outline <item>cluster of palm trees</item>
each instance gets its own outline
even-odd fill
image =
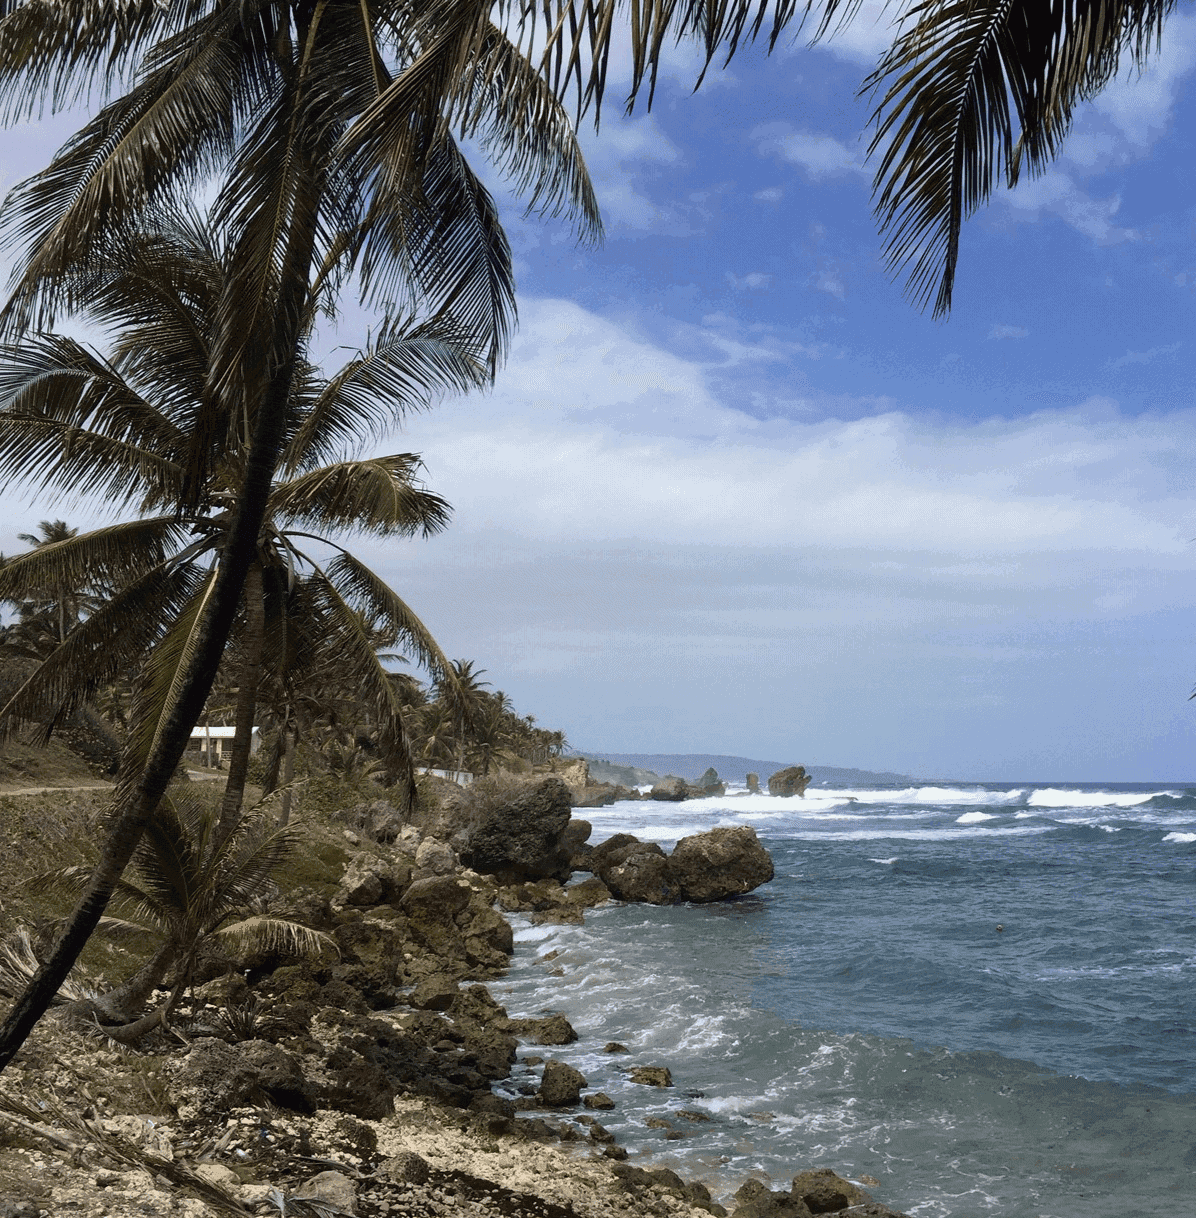
[[[598,211],[565,102],[598,117],[615,42],[630,45],[630,103],[652,90],[667,43],[684,37],[703,44],[708,65],[765,32],[771,44],[813,5],[596,0],[0,0],[0,106],[9,120],[99,96],[101,107],[42,172],[13,188],[0,209],[0,239],[21,253],[13,293],[0,318],[8,338],[0,415],[0,477],[25,476],[43,489],[105,496],[138,519],[32,550],[20,576],[28,589],[85,567],[112,589],[121,612],[94,612],[59,644],[20,706],[64,709],[119,657],[143,656],[118,813],[90,884],[56,949],[0,1029],[0,1070],[24,1040],[93,930],[172,777],[234,632],[244,655],[245,704],[263,679],[294,683],[330,629],[394,733],[402,719],[372,643],[386,631],[445,672],[405,605],[342,549],[328,562],[309,554],[312,531],[354,526],[385,533],[439,528],[433,500],[413,484],[411,457],[359,459],[359,434],[383,431],[404,408],[489,379],[502,359],[513,319],[512,261],[493,203],[457,141],[465,136],[543,213],[568,213],[584,238],[600,234]],[[913,264],[913,292],[948,307],[962,217],[986,198],[999,174],[1040,168],[1056,149],[1075,103],[1115,75],[1123,49],[1141,63],[1174,1],[929,0],[915,7],[873,82],[881,87],[878,190],[894,265]],[[321,379],[307,353],[313,327],[351,283],[382,318],[376,336],[344,375]],[[56,319],[74,313],[116,333],[109,357],[52,331]],[[819,29],[855,7],[846,0],[825,0]],[[184,202],[199,191],[210,201],[202,220]]]

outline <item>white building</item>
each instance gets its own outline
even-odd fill
[[[191,732],[191,747],[199,749],[205,764],[218,768],[222,765],[224,747],[230,747],[236,731],[234,726],[195,726]],[[255,726],[252,730],[250,750],[251,754],[257,752],[261,743],[260,729]]]

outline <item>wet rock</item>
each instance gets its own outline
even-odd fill
[[[409,930],[420,945],[442,960],[465,957],[464,940],[454,918],[469,905],[472,890],[466,881],[450,876],[420,878],[414,881],[403,896],[400,907],[407,916]]]
[[[584,1097],[583,1102],[584,1106],[588,1109],[595,1110],[610,1110],[615,1108],[615,1103],[608,1095],[603,1092],[594,1092]]]
[[[651,789],[648,797],[653,800],[671,802],[678,802],[684,800],[690,796],[690,786],[684,779],[674,776],[666,776],[654,785]]]
[[[787,1194],[770,1190],[761,1181],[749,1179],[735,1192],[736,1204],[732,1212],[733,1218],[812,1218],[812,1213],[803,1201]]]
[[[577,1032],[563,1015],[556,1014],[550,1016],[513,1021],[512,1031],[538,1045],[561,1045],[575,1042],[578,1038]]]
[[[722,782],[714,767],[708,767],[695,784],[697,794],[701,797],[720,797],[726,794],[726,784]]]
[[[663,905],[674,904],[680,896],[680,887],[672,877],[667,859],[661,849],[653,843],[638,843],[637,847],[618,852],[612,857],[618,860],[601,872],[600,877],[616,899]]]
[[[793,1178],[790,1194],[793,1198],[802,1200],[813,1214],[829,1213],[873,1201],[872,1197],[864,1190],[838,1175],[828,1167],[801,1172]]]
[[[779,796],[804,796],[805,791],[811,781],[811,777],[807,772],[804,766],[800,765],[785,768],[772,774],[767,782],[770,795]]]
[[[683,901],[706,903],[745,893],[772,879],[775,872],[771,856],[759,842],[754,829],[743,827],[719,828],[681,839],[668,860],[668,875],[678,888]]]
[[[571,817],[562,834],[561,847],[571,858],[585,845],[592,833],[593,829],[591,822],[580,818]]]
[[[356,1186],[350,1178],[340,1172],[328,1170],[318,1173],[305,1182],[295,1194],[298,1199],[318,1202],[350,1215],[357,1215]]]
[[[575,1107],[580,1101],[580,1091],[586,1084],[585,1077],[576,1069],[563,1062],[551,1060],[545,1064],[541,1082],[537,1095],[542,1104],[551,1107]]]
[[[760,794],[760,784],[759,775],[754,772],[749,772],[746,776],[746,785],[749,793],[756,794]]]
[[[605,883],[597,875],[570,886],[564,890],[565,901],[570,905],[582,908],[592,908],[603,904],[610,900],[612,895]]]
[[[643,1066],[631,1068],[629,1076],[631,1082],[663,1088],[672,1087],[673,1083],[669,1069],[665,1067]]]
[[[547,779],[508,804],[489,813],[482,822],[470,830],[461,853],[463,863],[482,874],[500,876],[504,882],[545,878],[567,879],[571,871],[569,850],[564,846],[566,828],[571,818],[571,793],[565,783],[556,777]]]
[[[630,1053],[628,1047],[618,1042],[612,1042],[605,1043],[603,1051],[609,1054],[615,1054]]]

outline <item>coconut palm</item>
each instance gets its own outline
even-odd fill
[[[1175,0],[1094,0],[1082,3],[1047,4],[1039,0],[923,0],[910,8],[901,32],[867,83],[882,94],[875,116],[877,131],[870,150],[880,156],[875,178],[878,218],[888,237],[886,256],[890,268],[907,274],[907,294],[922,308],[933,299],[936,316],[949,312],[963,221],[985,203],[1000,182],[1015,186],[1023,169],[1041,174],[1058,153],[1077,105],[1098,93],[1128,64],[1141,70],[1157,48]]]
[[[159,645],[132,730],[127,763],[138,766],[148,753],[202,604],[214,581],[214,558],[226,543],[229,506],[244,475],[245,445],[235,433],[213,469],[197,507],[183,508],[184,456],[209,353],[211,323],[228,270],[227,255],[194,217],[184,214],[171,226],[124,243],[119,263],[88,269],[90,314],[108,324],[114,339],[106,360],[70,338],[33,336],[4,350],[0,386],[0,469],[10,477],[62,484],[84,477],[110,494],[114,484],[147,518],[68,536],[12,559],[0,571],[0,597],[88,571],[113,589],[113,596],[66,639],[9,702],[2,715],[42,721],[47,734],[82,700],[139,662],[152,645]],[[308,542],[328,543],[327,532],[368,532],[380,537],[436,533],[447,521],[448,505],[418,484],[419,459],[411,454],[329,462],[355,425],[381,429],[439,388],[461,389],[484,380],[485,371],[469,348],[440,327],[390,325],[331,378],[304,361],[295,378],[283,454],[242,597],[234,682],[236,734],[220,821],[223,832],[235,821],[242,801],[263,657],[275,676],[334,664],[375,707],[384,725],[382,761],[412,783],[393,685],[377,657],[378,645],[401,645],[452,684],[452,672],[428,631],[400,598],[351,554],[335,545],[331,562],[313,559]]]
[[[0,221],[26,252],[7,322],[21,327],[71,305],[71,270],[97,256],[131,220],[222,166],[215,212],[233,235],[234,273],[217,309],[216,339],[182,471],[185,507],[197,505],[220,448],[218,433],[240,429],[247,457],[215,579],[194,628],[145,768],[124,800],[91,887],[46,967],[0,1029],[0,1070],[22,1043],[86,941],[185,749],[232,625],[256,547],[281,449],[304,321],[316,295],[353,267],[373,300],[407,297],[483,336],[492,369],[502,355],[512,314],[510,262],[492,203],[455,144],[453,131],[474,137],[539,212],[569,212],[584,233],[598,233],[597,209],[562,99],[569,94],[598,117],[613,34],[627,29],[616,0],[498,3],[484,0],[136,0],[113,6],[105,0],[9,0],[0,11],[0,105],[13,115],[69,105],[92,89],[118,93],[38,176],[10,191]],[[633,93],[652,88],[665,41],[686,36],[703,40],[709,61],[763,30],[767,9],[744,1],[714,6],[685,1],[631,9]],[[771,39],[802,9],[784,0],[774,10]]]
[[[168,1026],[170,1016],[191,982],[201,950],[209,941],[260,950],[307,954],[336,949],[327,936],[295,922],[262,913],[262,903],[273,888],[273,872],[298,846],[294,832],[270,825],[262,814],[244,818],[227,836],[217,833],[217,812],[193,803],[164,800],[155,812],[133,860],[130,876],[118,883],[114,905],[120,916],[106,919],[107,931],[148,931],[159,943],[151,959],[122,986],[91,1003],[96,1014],[117,1022],[104,1028],[109,1036],[128,1043],[158,1026]],[[56,889],[77,892],[86,885],[90,869],[74,865],[39,877],[31,884],[35,892]],[[146,1016],[129,1018],[170,973],[172,978],[168,998]]]

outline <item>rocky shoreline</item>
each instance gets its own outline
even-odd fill
[[[750,1179],[719,1202],[705,1182],[686,1182],[668,1169],[634,1165],[599,1119],[614,1104],[550,1051],[578,1038],[564,1014],[513,1020],[484,984],[505,972],[514,940],[505,912],[521,911],[538,921],[581,921],[585,909],[615,898],[666,903],[722,899],[771,879],[771,863],[751,830],[715,830],[680,843],[671,856],[634,838],[587,848],[588,826],[571,818],[569,789],[552,778],[447,835],[452,817],[406,825],[384,801],[346,810],[342,834],[355,851],[334,894],[302,889],[286,894],[284,913],[327,935],[336,948],[317,959],[211,955],[174,1035],[156,1031],[136,1055],[83,1035],[85,1020],[47,1020],[0,1081],[0,1218],[71,1215],[81,1218],[278,1214],[301,1218],[403,1218],[444,1214],[592,1218],[620,1215],[733,1215],[737,1218],[807,1218],[811,1214],[900,1218],[858,1187],[826,1171],[798,1173],[784,1192]],[[524,1066],[542,1067],[537,1085],[524,1084],[516,1101],[493,1093],[492,1084],[508,1078],[522,1051]],[[630,1080],[648,1086],[668,1086],[667,1070],[640,1062]],[[595,873],[574,884],[575,869]]]

